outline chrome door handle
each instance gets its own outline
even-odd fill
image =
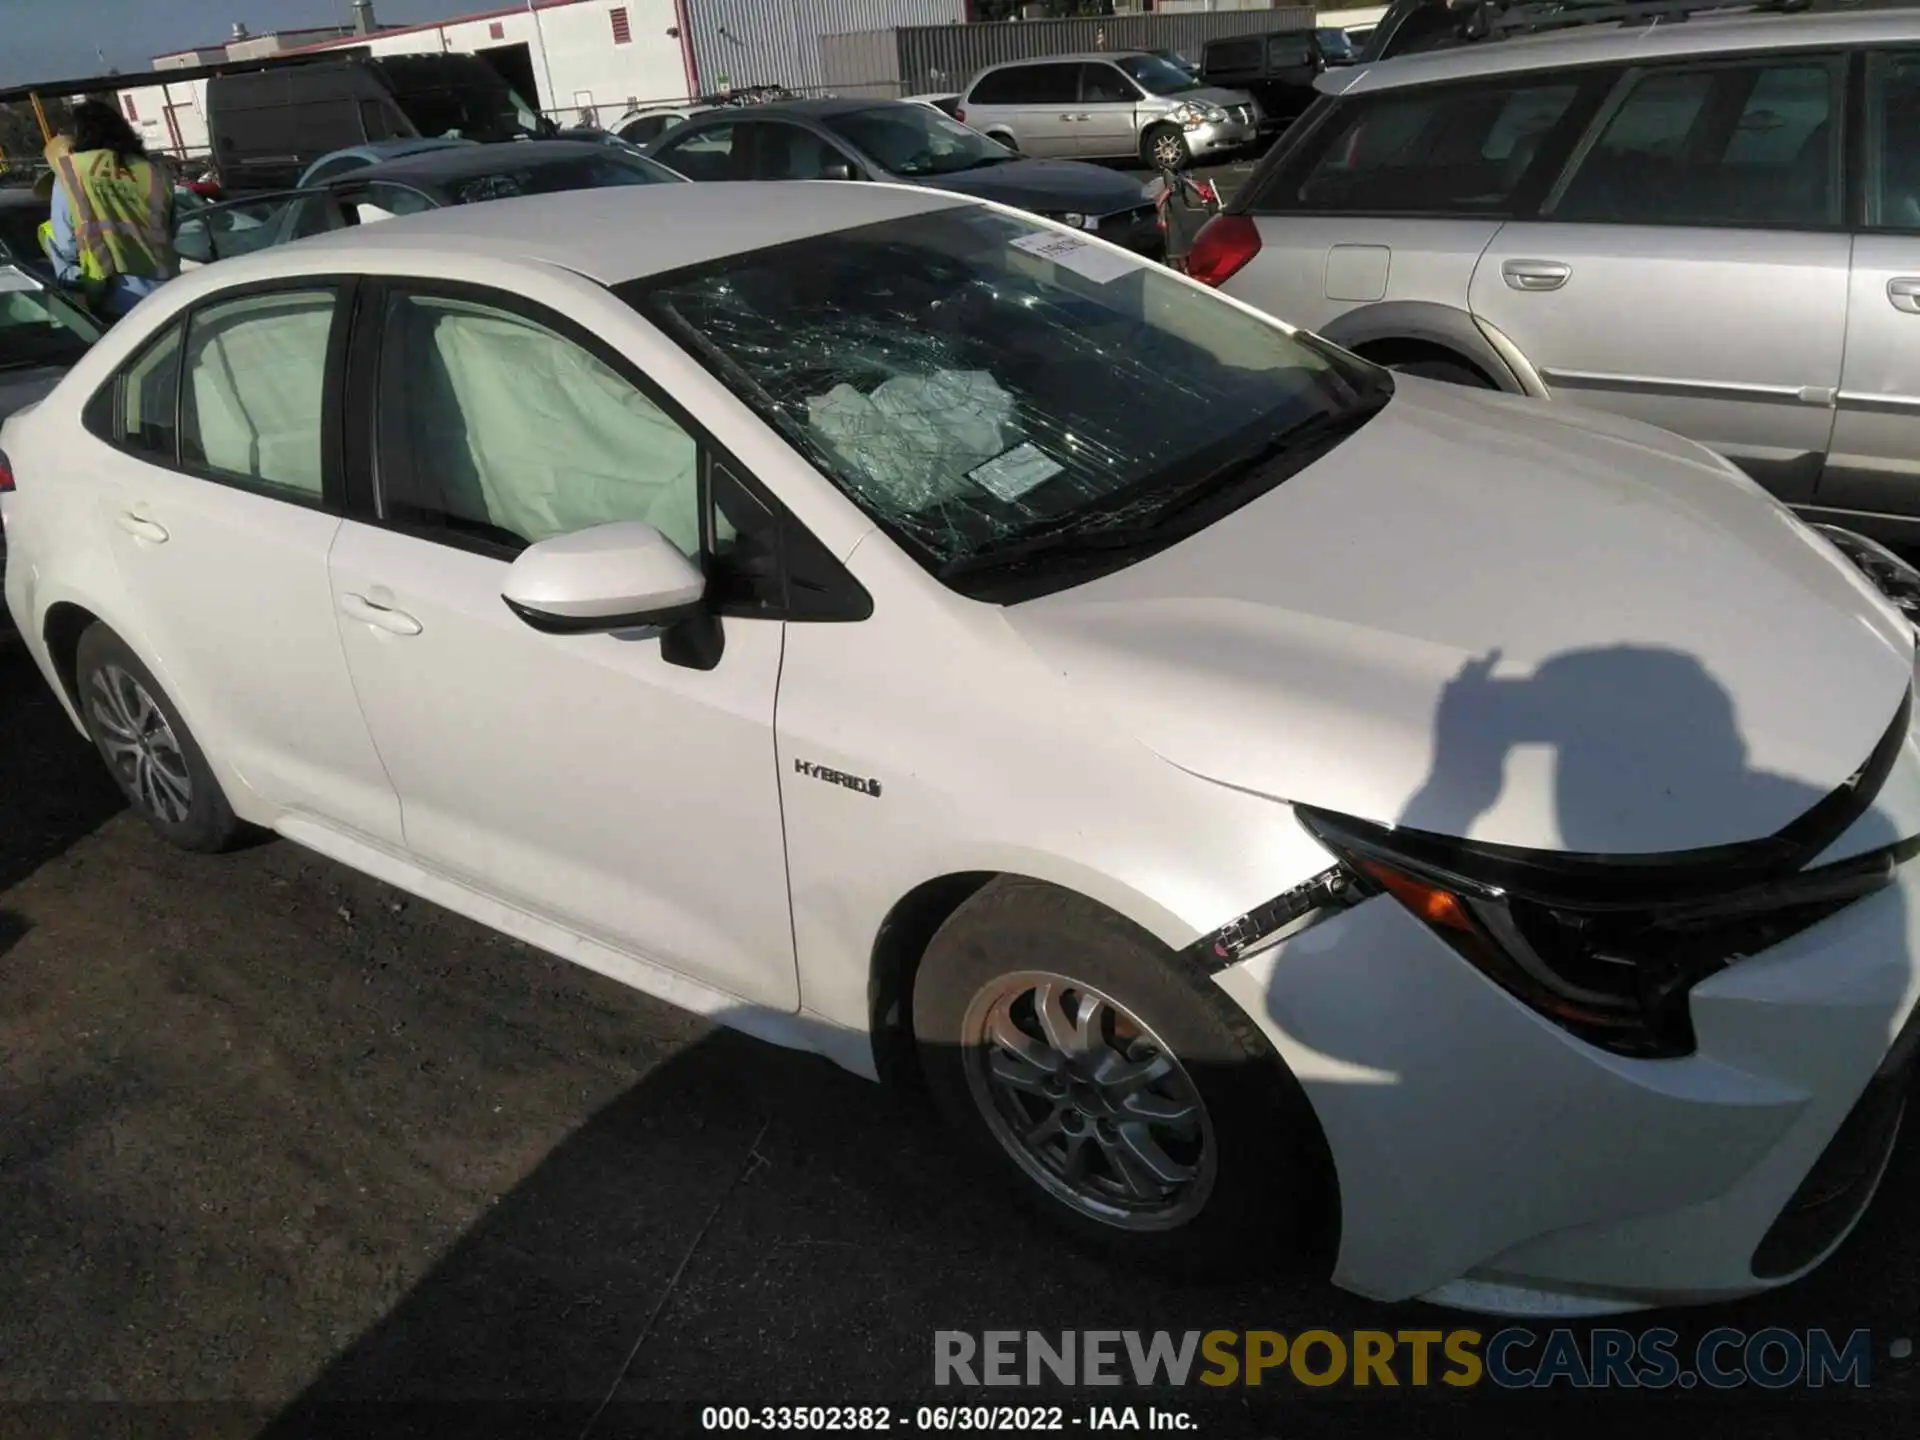
[[[1556,290],[1565,284],[1571,275],[1571,266],[1561,262],[1516,259],[1503,262],[1501,269],[1504,282],[1514,290],[1535,292]]]
[[[347,593],[340,596],[340,608],[346,615],[370,625],[397,635],[412,636],[420,634],[423,628],[418,620],[401,610],[376,604],[363,595]]]
[[[1920,314],[1920,277],[1896,277],[1888,281],[1886,289],[1889,300],[1894,308],[1906,313]]]
[[[1058,118],[1064,122],[1071,122],[1078,118],[1074,115],[1069,113],[1063,113]]]
[[[1074,118],[1078,121],[1089,121],[1093,117],[1088,113],[1079,113]]]
[[[155,544],[165,543],[170,537],[169,532],[162,526],[131,511],[125,511],[116,516],[116,522],[123,531],[136,538]]]

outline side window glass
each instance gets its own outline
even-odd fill
[[[630,143],[643,146],[664,133],[668,126],[667,121],[668,117],[654,116],[636,120],[627,125],[621,133],[623,138]]]
[[[172,464],[177,457],[176,426],[181,358],[181,327],[177,324],[144,351],[123,371],[119,385],[118,442],[127,450]]]
[[[1003,104],[1018,103],[1023,97],[1027,87],[1022,84],[1022,77],[1031,67],[1014,67],[991,72],[980,79],[967,98],[971,104]]]
[[[729,123],[678,138],[660,153],[661,161],[693,181],[724,181],[736,178],[733,149],[738,126]]]
[[[195,312],[190,321],[180,406],[180,454],[182,463],[239,486],[279,498],[318,504],[322,497],[323,420],[327,358],[337,298],[332,290],[303,290],[262,294],[214,304]]]
[[[1137,93],[1123,75],[1111,65],[1101,63],[1083,65],[1081,100],[1087,103],[1115,103],[1130,102],[1138,98]]]
[[[700,553],[696,441],[651,400],[579,345],[518,315],[463,300],[403,294],[389,298],[384,319],[376,426],[381,514],[392,522],[487,542],[510,552],[545,539],[617,520],[651,523],[690,557]]]
[[[1032,103],[1052,105],[1078,103],[1079,67],[1065,63],[1033,67],[1028,88]]]
[[[1874,228],[1920,230],[1920,51],[1898,54],[1878,54],[1870,57],[1867,102],[1867,224]]]
[[[382,182],[370,185],[367,190],[367,201],[393,216],[403,216],[421,213],[435,208],[433,202],[424,194],[409,187]]]
[[[1797,59],[1771,64],[1646,73],[1628,80],[1629,90],[1550,208],[1554,219],[1603,223],[1774,226],[1839,224],[1840,198],[1835,159],[1840,63]]]
[[[1364,99],[1324,128],[1317,150],[1255,208],[1335,212],[1459,214],[1500,211],[1532,168],[1544,142],[1572,106],[1580,87],[1570,80],[1559,83],[1437,88]]]
[[[797,126],[775,122],[754,123],[752,178],[763,180],[809,180],[827,178],[838,168],[849,164],[848,158],[829,143],[814,133]]]

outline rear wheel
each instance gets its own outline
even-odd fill
[[[1162,125],[1150,128],[1142,138],[1142,158],[1148,166],[1161,170],[1183,170],[1190,164],[1192,157],[1186,141],[1180,130],[1172,126]]]
[[[982,1158],[1047,1218],[1104,1250],[1189,1273],[1244,1266],[1256,1253],[1277,1259],[1318,1254],[1330,1216],[1331,1163],[1306,1097],[1271,1047],[1229,1000],[1136,926],[1085,898],[1038,882],[1003,877],[982,889],[948,920],[929,945],[915,984],[912,1013],[922,1064],[939,1108]]]
[[[243,832],[199,747],[164,690],[123,640],[103,624],[95,623],[80,637],[76,673],[80,707],[89,735],[132,807],[166,840],[189,851],[213,852],[228,848]]]

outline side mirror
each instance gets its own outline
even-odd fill
[[[845,160],[835,160],[823,164],[820,177],[825,180],[844,181],[852,181],[860,179],[853,164]]]
[[[40,281],[17,265],[11,264],[0,264],[0,294],[27,293],[36,293],[43,292],[45,287]]]
[[[176,255],[181,261],[195,265],[207,265],[214,262],[215,256],[208,220],[195,215],[180,223],[175,232],[173,242]]]
[[[622,520],[536,543],[521,553],[508,571],[501,598],[530,627],[549,634],[574,634],[673,625],[701,614],[707,585],[700,569],[651,525]]]

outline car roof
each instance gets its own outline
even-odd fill
[[[1106,51],[1065,53],[1036,56],[996,63],[984,69],[995,70],[1017,66],[1057,63],[1110,61],[1120,58],[1153,55],[1153,51],[1137,49],[1122,49]]]
[[[462,257],[529,262],[559,267],[609,285],[856,226],[972,205],[965,197],[924,187],[799,181],[779,184],[779,205],[770,207],[766,182],[723,182],[598,188],[454,206],[340,230],[219,262],[168,285],[233,283],[338,270],[397,273],[434,273],[438,259]]]
[[[736,121],[772,117],[791,117],[820,119],[842,114],[907,105],[909,101],[875,97],[831,97],[769,102],[742,106],[712,106],[698,112],[697,119],[704,124],[719,118]]]
[[[1444,49],[1327,71],[1316,88],[1330,94],[1363,92],[1524,71],[1708,55],[1889,43],[1911,43],[1920,39],[1920,8],[1893,8],[1821,14],[1693,13],[1684,22],[1629,26],[1595,24],[1577,29],[1469,42]]]
[[[356,185],[380,179],[430,181],[453,180],[482,176],[526,164],[586,157],[606,157],[610,147],[596,141],[564,140],[528,140],[446,146],[411,154],[359,169],[341,177],[337,183]]]

